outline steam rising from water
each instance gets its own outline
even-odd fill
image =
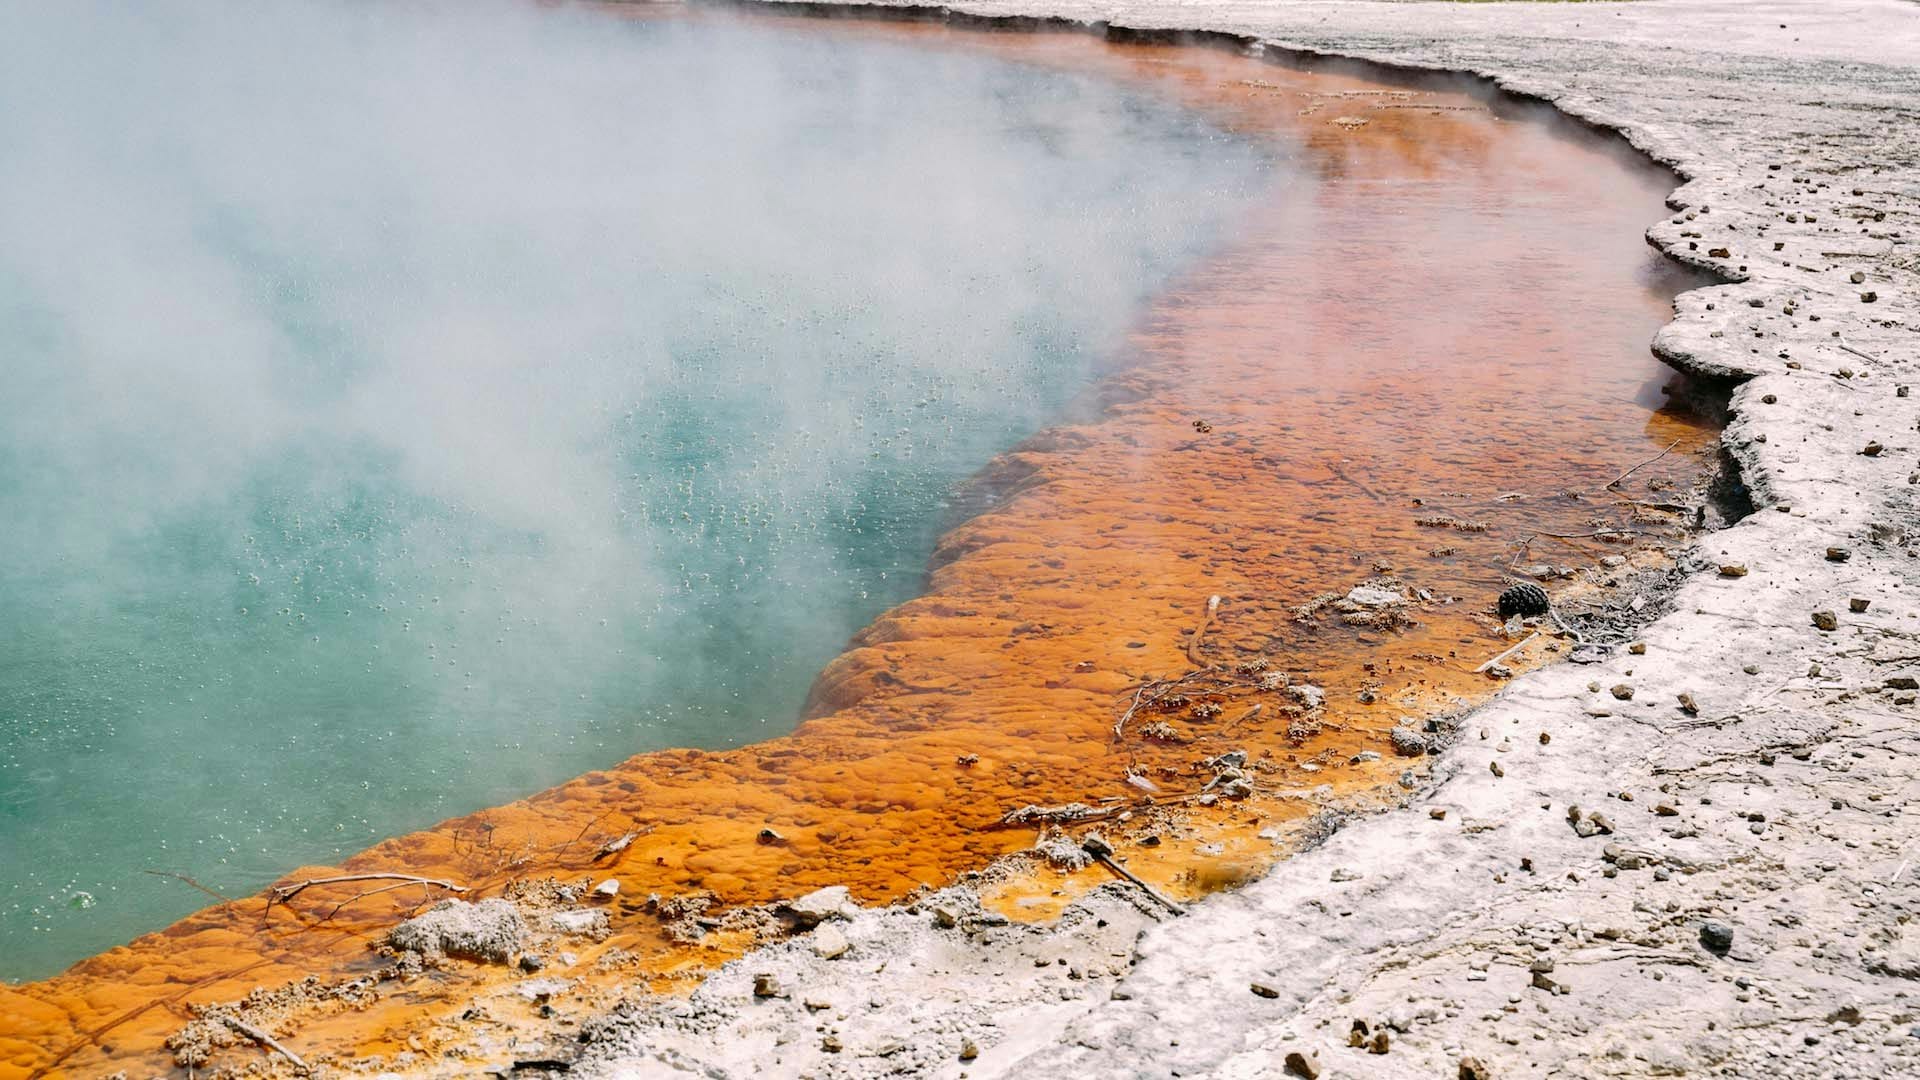
[[[812,675],[864,621],[916,589],[942,496],[992,452],[1048,421],[1125,328],[1140,298],[1196,254],[1261,182],[1259,154],[1189,115],[1111,85],[980,57],[705,20],[664,23],[490,4],[125,4],[69,2],[0,10],[0,674],[0,976],[36,976],[197,907],[205,897],[141,869],[181,870],[228,892],[651,747],[748,741],[789,725]]]

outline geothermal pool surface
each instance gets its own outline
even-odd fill
[[[0,328],[8,388],[0,397],[0,977],[39,977],[200,907],[208,897],[154,869],[244,895],[300,863],[334,861],[384,837],[527,794],[649,747],[738,745],[791,729],[813,676],[874,616],[918,592],[948,497],[989,456],[1052,420],[1167,277],[1203,252],[1257,189],[1291,174],[1254,141],[1135,86],[992,57],[726,23],[619,20],[588,13],[288,5],[234,21],[215,13],[91,11],[82,6],[9,13],[0,56]]]
[[[287,108],[319,129],[231,167],[259,182],[200,222],[150,192],[85,269],[50,259],[33,282],[70,305],[65,321],[14,303],[44,406],[7,425],[7,494],[48,519],[5,585],[39,606],[19,631],[49,708],[9,744],[8,873],[36,874],[8,933],[42,944],[30,973],[155,921],[88,932],[150,866],[242,893],[279,873],[413,871],[494,895],[544,876],[621,880],[608,941],[568,941],[569,1011],[604,1007],[635,984],[671,986],[753,944],[742,932],[671,935],[647,896],[736,907],[841,884],[884,902],[1030,847],[1037,828],[999,826],[1020,805],[1087,804],[1135,872],[1182,898],[1233,883],[1287,852],[1321,810],[1362,808],[1404,795],[1387,733],[1399,722],[1478,703],[1501,685],[1474,669],[1511,645],[1488,606],[1517,566],[1658,567],[1714,431],[1665,403],[1648,344],[1678,284],[1640,238],[1672,180],[1593,136],[1444,87],[1393,87],[1210,49],[866,24],[617,21],[553,11],[473,20],[512,85],[402,81],[347,119],[315,100]],[[366,946],[423,899],[412,889],[356,900],[353,886],[314,889],[270,911],[258,895],[213,907],[47,981],[0,992],[0,1073],[159,1063],[190,1007],[301,979],[362,977],[381,963]],[[296,995],[272,1023],[307,1056],[455,1052],[436,1025],[512,972],[458,963],[343,1005]],[[84,290],[106,270],[179,249],[225,304],[160,333],[81,313],[167,312],[140,271],[102,299]],[[1104,878],[1030,865],[989,879],[990,903],[1039,918]],[[454,79],[440,35],[380,22],[353,41]],[[1249,797],[1199,803],[1207,756],[1246,751]],[[604,771],[351,854],[368,841],[589,768]],[[96,681],[147,687],[109,736],[82,722],[110,704]],[[153,832],[179,804],[207,842],[161,849]],[[65,762],[60,796],[32,787],[24,753]],[[160,171],[135,188],[206,196],[207,180]],[[210,90],[206,146],[237,123]],[[1522,671],[1563,647],[1544,637],[1508,661]],[[1401,597],[1385,611],[1346,601],[1357,586]],[[392,66],[323,58],[380,85]],[[166,378],[112,359],[155,349]],[[171,878],[152,904],[205,900]],[[331,146],[319,189],[299,153]],[[134,839],[103,836],[86,815],[111,815]],[[254,75],[274,87],[296,55]],[[144,144],[103,136],[109,159]]]

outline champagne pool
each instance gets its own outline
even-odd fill
[[[791,729],[813,678],[858,628],[918,591],[952,492],[995,453],[1057,418],[1121,342],[1145,300],[1214,247],[1255,196],[1316,181],[1264,143],[1127,83],[974,52],[703,19],[619,19],[594,10],[350,3],[138,6],[18,5],[0,20],[0,629],[0,978],[34,979],[195,910],[215,893],[245,895],[300,863],[333,861],[386,837],[529,793],[651,747],[730,747]]]

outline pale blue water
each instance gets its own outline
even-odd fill
[[[201,906],[204,896],[144,869],[182,871],[231,894],[456,813],[507,800],[651,747],[736,745],[789,728],[812,677],[862,623],[916,591],[946,497],[993,453],[1049,421],[1117,343],[1145,297],[1209,247],[1275,168],[1258,149],[1135,89],[977,56],[715,21],[651,23],[520,6],[19,4],[0,11],[0,906],[0,976],[39,977]]]

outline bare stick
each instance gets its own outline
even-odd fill
[[[206,886],[190,876],[180,872],[147,869],[142,872],[153,875],[174,878],[218,900],[229,903],[234,903],[233,898],[224,895]]]
[[[1185,908],[1169,898],[1116,862],[1110,857],[1113,849],[1098,837],[1089,836],[1082,843],[1082,849],[1112,871],[1136,886],[1177,915],[1185,915]]]
[[[321,919],[322,923],[335,917],[345,907],[364,898],[409,887],[415,884],[423,884],[423,890],[430,898],[430,893],[425,889],[430,883],[410,881],[400,881],[382,887],[364,891],[356,894],[339,903]]]
[[[296,1067],[304,1072],[310,1069],[307,1063],[291,1050],[261,1029],[231,1016],[224,1015],[219,1018],[229,1028],[262,1046],[278,1053],[286,1058]]]
[[[1526,638],[1489,660],[1473,670],[1473,674],[1480,674],[1522,649],[1540,636],[1540,631],[1534,631]]]
[[[1186,654],[1190,662],[1197,668],[1209,668],[1213,666],[1201,659],[1198,654],[1204,635],[1214,620],[1222,599],[1220,595],[1214,595],[1209,598],[1206,608],[1206,612],[1202,620],[1193,632],[1187,644]]]
[[[386,880],[440,887],[452,892],[467,892],[467,887],[442,880],[391,872],[376,872],[361,874],[343,875],[302,881],[296,885],[272,889],[269,893],[267,908],[263,913],[263,919],[275,904],[287,905],[292,898],[310,887],[328,884],[375,880]]]
[[[1656,456],[1632,467],[1604,486],[1603,490],[1614,488],[1634,473],[1647,466],[1655,463],[1667,456],[1683,440],[1676,438],[1669,446]]]
[[[1870,361],[1877,361],[1878,358],[1844,343],[1840,343],[1839,347],[1844,350],[1857,356]]]
[[[1323,463],[1333,476],[1353,486],[1376,502],[1383,503],[1388,502],[1382,495],[1364,483],[1350,476],[1332,459],[1328,459]]]

